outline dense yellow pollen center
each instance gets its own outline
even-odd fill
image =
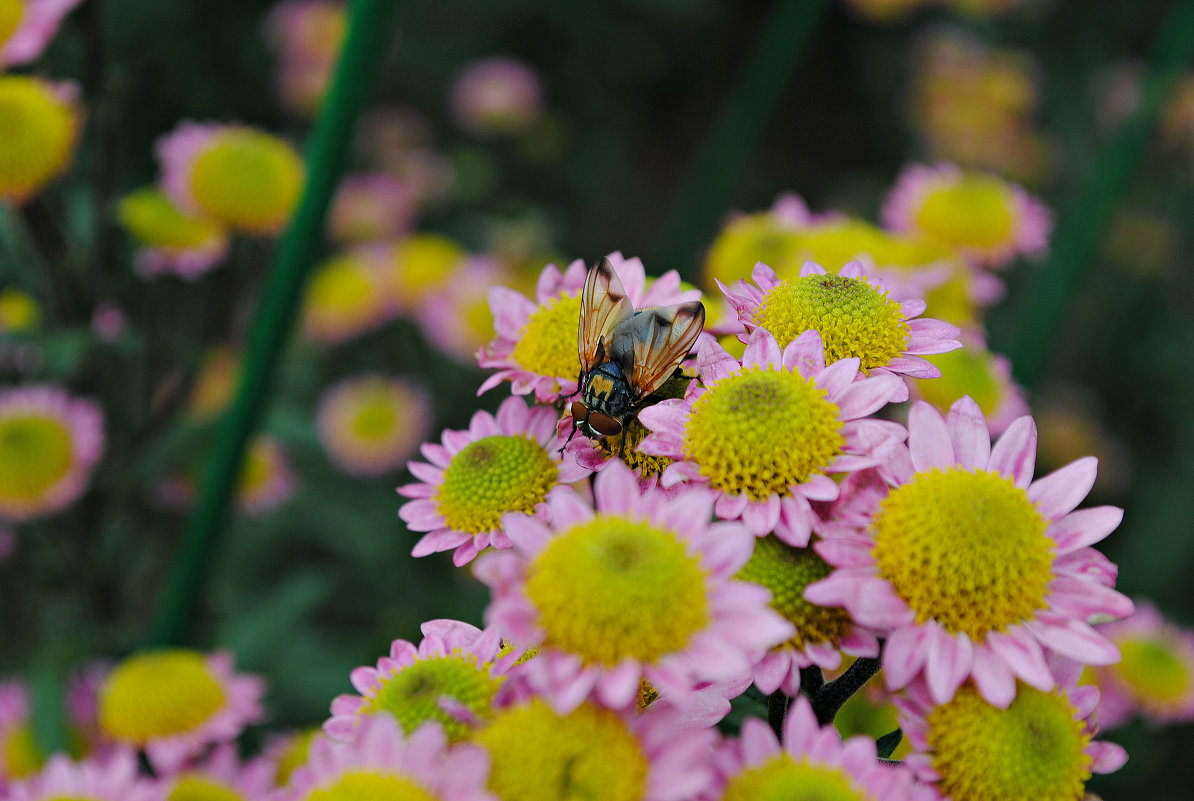
[[[1117,640],[1121,655],[1121,662],[1109,668],[1130,686],[1143,705],[1151,709],[1163,710],[1167,702],[1179,701],[1189,695],[1194,678],[1194,668],[1176,650],[1177,639],[1139,637]]]
[[[167,796],[166,801],[245,801],[245,797],[232,787],[213,778],[196,774],[186,774],[177,779]]]
[[[953,468],[919,473],[907,483],[891,491],[881,503],[873,523],[875,556],[881,576],[887,579],[915,613],[918,624],[935,619],[950,633],[964,632],[977,643],[990,631],[999,631],[1030,618],[1046,605],[1047,584],[1052,577],[1053,542],[1045,533],[1047,524],[1023,491],[1006,478],[990,471]]]
[[[420,298],[429,290],[443,285],[450,280],[456,267],[467,258],[467,253],[460,245],[445,237],[434,235],[415,235],[407,238],[395,246],[394,255],[395,282],[401,292],[412,298]]]
[[[217,240],[222,236],[219,227],[211,221],[185,213],[172,203],[168,197],[158,189],[146,188],[126,196],[120,203],[118,213],[121,221],[138,240],[151,246],[184,250],[198,248]]]
[[[717,237],[710,249],[705,266],[705,285],[712,288],[715,277],[728,285],[732,285],[739,280],[748,280],[755,263],[762,262],[778,272],[789,265],[799,269],[800,264],[796,263],[799,232],[789,227],[780,226],[770,213],[750,215],[733,220]]]
[[[408,735],[428,720],[438,720],[443,726],[450,741],[457,741],[463,738],[477,722],[487,720],[491,713],[492,701],[503,679],[490,675],[488,664],[480,666],[474,656],[454,651],[451,655],[419,660],[391,676],[383,677],[383,684],[376,696],[368,700],[366,708],[368,712],[383,710],[394,716]],[[468,710],[472,720],[457,719],[455,709],[445,709],[444,699],[449,699]]]
[[[644,478],[660,475],[673,460],[667,457],[644,454],[637,451],[638,446],[650,432],[637,418],[632,418],[625,429],[618,434],[601,438],[595,442],[600,450],[608,456],[619,457],[632,469],[640,470]]]
[[[901,307],[864,280],[833,275],[808,275],[783,282],[769,291],[755,312],[754,321],[774,335],[781,349],[807,330],[818,330],[824,344],[826,364],[845,358],[858,357],[863,371],[888,365],[903,352],[909,337]]]
[[[26,0],[0,0],[0,48],[8,41],[19,25],[24,15]]]
[[[489,788],[503,801],[580,801],[585,798],[605,801],[638,801],[646,797],[649,762],[637,738],[615,713],[587,704],[582,705],[565,717],[557,717],[542,700],[536,698],[526,705],[509,708],[498,714],[490,725],[476,735],[475,741],[489,752],[491,759]]]
[[[955,183],[939,186],[930,190],[915,213],[915,224],[917,228],[942,241],[957,246],[989,247],[1009,243],[1015,235],[1015,227],[1018,223],[1014,198],[1008,186],[995,176],[975,175],[964,177]]]
[[[534,374],[575,379],[580,373],[581,368],[578,350],[578,335],[580,308],[580,293],[565,293],[541,306],[530,315],[522,334],[513,351],[512,358],[520,367]]]
[[[358,402],[358,406],[352,418],[351,429],[354,435],[367,440],[381,439],[390,435],[399,422],[399,410],[395,405],[395,397],[383,386],[366,388]]]
[[[730,779],[720,801],[869,801],[874,797],[854,782],[840,767],[814,764],[807,758],[794,759],[789,753],[783,752],[758,765],[747,767]]]
[[[371,316],[378,306],[377,297],[378,283],[359,259],[349,253],[331,259],[316,270],[309,283],[306,291],[304,309],[305,322],[309,326],[322,324],[324,320],[331,322],[353,322]]]
[[[219,132],[195,159],[189,178],[189,186],[195,200],[206,213],[225,224],[254,233],[273,233],[285,223],[298,199],[303,180],[303,165],[296,152],[282,140],[257,131],[236,129]]]
[[[39,771],[45,763],[46,756],[39,745],[29,722],[22,722],[8,728],[0,742],[0,774],[11,779],[22,779]]]
[[[32,296],[20,290],[10,287],[0,290],[0,333],[32,330],[36,328],[40,319],[40,308]]]
[[[1070,701],[1058,693],[1045,693],[1018,683],[1015,699],[1005,711],[988,705],[972,684],[961,686],[951,702],[934,708],[927,717],[933,769],[942,776],[937,789],[954,801],[1078,801],[1083,798],[1085,781],[1090,777],[1092,758],[1083,752],[1091,740]]]
[[[51,87],[33,78],[0,75],[0,150],[0,199],[22,199],[56,174],[64,167],[75,139],[76,126],[72,108],[55,95]]]
[[[546,633],[543,647],[555,647],[581,657],[586,664],[612,666],[628,658],[648,664],[687,647],[695,634],[707,628],[711,617],[706,592],[706,574],[697,557],[687,554],[683,543],[672,533],[647,523],[617,515],[601,515],[557,534],[530,566],[524,592],[538,613],[538,624]]]
[[[99,725],[106,735],[120,742],[143,745],[153,740],[192,732],[212,718],[226,703],[225,690],[208,668],[202,654],[185,650],[165,650],[134,655],[116,667],[108,676],[99,694]]]
[[[925,379],[918,381],[918,391],[922,398],[941,410],[947,410],[954,401],[966,395],[974,399],[986,416],[993,416],[1004,401],[1004,390],[996,374],[992,354],[983,349],[966,347],[942,354],[934,354],[926,358],[941,370],[942,376],[934,379]]]
[[[237,487],[239,492],[243,494],[250,494],[263,488],[273,480],[277,471],[277,453],[268,440],[257,439],[250,447],[246,453]]]
[[[807,585],[828,576],[832,569],[811,547],[802,549],[792,547],[772,536],[757,540],[750,561],[737,573],[737,579],[762,585],[772,591],[771,607],[796,626],[796,634],[786,645],[799,649],[808,644],[825,643],[836,644],[846,632],[851,620],[844,609],[820,607],[805,600],[802,593]]]
[[[64,422],[53,416],[27,412],[0,420],[0,499],[17,500],[37,499],[66,476],[73,462],[74,450],[71,433]]]
[[[473,442],[456,454],[444,472],[443,480],[434,497],[439,511],[449,528],[473,534],[494,530],[499,526],[501,516],[508,512],[532,513],[536,505],[542,502],[558,477],[558,467],[544,447],[528,437],[517,435],[493,435]]]
[[[827,399],[825,391],[795,372],[756,369],[750,368],[724,378],[697,399],[685,428],[684,457],[695,462],[714,488],[732,494],[745,494],[753,500],[764,500],[773,494],[788,495],[792,487],[827,469],[842,452],[845,442],[838,416],[839,408]]]
[[[414,780],[406,776],[387,772],[378,772],[386,769],[355,768],[347,771],[335,779],[332,783],[312,790],[304,797],[302,801],[437,801],[437,797]]]

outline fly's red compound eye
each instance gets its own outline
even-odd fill
[[[604,436],[611,436],[619,434],[622,430],[622,426],[620,422],[610,417],[600,413],[590,411],[588,417],[588,423],[596,431]]]
[[[579,423],[583,422],[589,413],[587,407],[579,401],[574,401],[571,405],[571,414],[575,422]]]

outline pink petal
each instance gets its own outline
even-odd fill
[[[1099,542],[1119,526],[1124,514],[1122,509],[1110,506],[1101,506],[1074,511],[1049,526],[1048,533],[1056,543],[1059,554],[1064,554]]]
[[[1033,482],[1028,488],[1028,497],[1047,520],[1054,520],[1074,510],[1085,497],[1093,486],[1097,473],[1097,458],[1092,456],[1081,458]]]
[[[963,633],[951,635],[935,624],[929,623],[928,655],[925,667],[925,675],[931,695],[937,703],[943,704],[951,700],[957,689],[970,673],[973,662],[973,646],[968,636]]]
[[[1015,486],[1025,490],[1030,485],[1035,465],[1037,441],[1037,433],[1035,423],[1031,417],[1025,416],[1013,421],[992,448],[989,469],[1012,480]]]
[[[991,705],[1005,710],[1014,698],[1016,693],[1016,683],[1015,676],[1007,665],[986,646],[975,647],[974,661],[971,674],[975,684],[983,698]]]
[[[955,457],[958,464],[965,469],[977,469],[986,470],[989,464],[991,448],[990,433],[981,409],[968,395],[952,404],[947,421],[947,425],[954,448]]]
[[[918,401],[913,405],[909,415],[909,438],[908,443],[913,465],[919,473],[937,468],[946,469],[955,466],[954,451],[945,422],[934,408],[926,402]]]
[[[904,386],[903,379],[893,374],[885,373],[857,381],[850,386],[835,399],[843,419],[854,419],[872,414],[893,400]]]
[[[1025,624],[1044,645],[1064,655],[1090,665],[1102,665],[1113,664],[1120,659],[1119,649],[1087,623],[1076,620],[1069,620],[1059,624],[1045,624],[1037,622],[1030,622]]]
[[[1046,662],[1039,643],[1022,627],[1017,626],[1010,628],[1004,632],[989,632],[984,639],[988,649],[1004,661],[1020,679],[1032,686],[1043,691],[1050,691],[1054,685],[1054,679]]]
[[[896,690],[907,686],[923,667],[928,654],[927,643],[927,630],[922,626],[904,626],[893,631],[887,640],[882,653],[882,663],[886,684],[889,690]]]

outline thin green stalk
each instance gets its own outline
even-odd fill
[[[826,3],[822,0],[776,0],[766,19],[737,84],[724,106],[693,167],[679,189],[653,254],[652,263],[675,266],[686,278],[694,278],[698,253],[728,208],[737,182],[745,169],[796,65]]]
[[[151,645],[179,644],[188,638],[199,598],[226,519],[227,507],[240,470],[246,444],[261,415],[277,365],[292,330],[305,278],[321,245],[325,217],[331,194],[346,161],[353,126],[366,102],[375,73],[393,39],[397,0],[353,0],[349,12],[348,32],[332,83],[306,151],[307,179],[303,195],[277,249],[249,333],[244,364],[235,398],[221,425],[205,471],[201,493],[168,578],[150,636]]]
[[[1092,165],[1084,184],[1070,206],[1059,216],[1048,264],[1043,267],[1020,312],[1008,352],[1016,379],[1023,386],[1030,388],[1038,384],[1053,342],[1062,324],[1070,301],[1089,269],[1092,252],[1106,229],[1110,217],[1147,145],[1159,112],[1194,49],[1194,0],[1178,0],[1171,7],[1159,30],[1148,73],[1144,81],[1140,106],[1123,125]]]

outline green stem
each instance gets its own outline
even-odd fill
[[[321,244],[326,212],[332,191],[346,161],[353,125],[365,105],[374,75],[393,37],[397,0],[354,0],[350,6],[348,31],[335,74],[305,154],[308,171],[304,193],[276,251],[249,333],[246,355],[234,401],[221,424],[204,475],[202,491],[168,578],[149,639],[152,645],[180,644],[189,638],[195,609],[215,551],[248,441],[260,417],[275,370],[293,326],[305,278]]]

